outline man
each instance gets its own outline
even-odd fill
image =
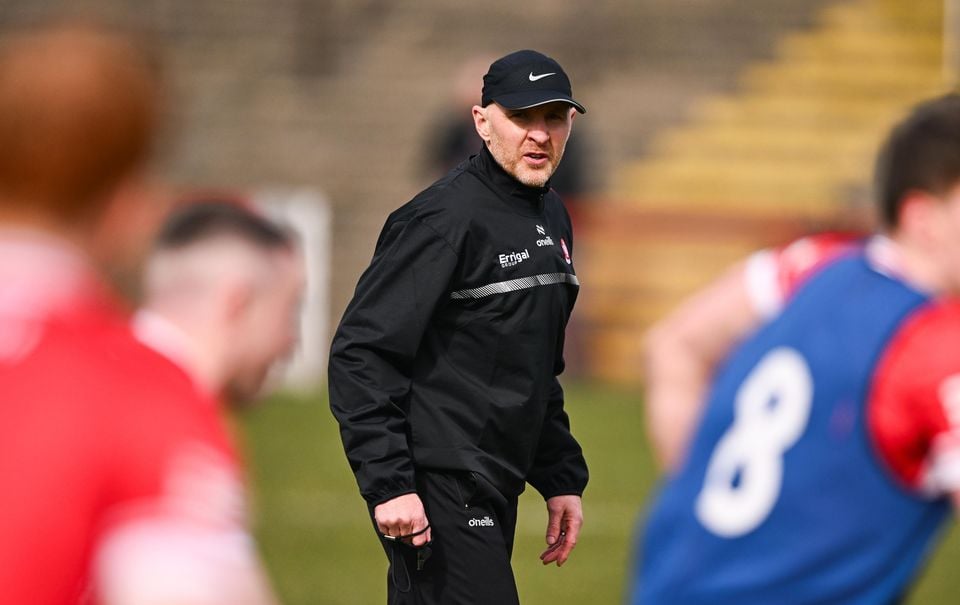
[[[649,407],[654,444],[669,475],[649,514],[632,602],[645,604],[892,603],[900,601],[954,506],[960,504],[960,305],[955,295],[960,293],[960,96],[950,95],[923,103],[892,132],[878,160],[877,185],[883,232],[863,242],[835,236],[811,236],[781,250],[760,252],[703,291],[652,330],[649,342]]]
[[[475,152],[479,141],[471,112],[476,100],[476,89],[493,57],[478,55],[468,59],[458,68],[450,94],[449,106],[443,110],[437,123],[432,124],[425,143],[424,156],[425,171],[431,181],[447,173]],[[565,147],[562,166],[558,166],[551,178],[551,188],[560,195],[575,222],[576,218],[570,207],[572,203],[581,201],[588,188],[583,132],[574,139],[569,139]]]
[[[543,562],[563,565],[575,545],[582,522],[581,495],[588,481],[581,448],[571,434],[557,375],[562,371],[564,331],[579,286],[572,264],[572,236],[568,215],[548,182],[563,155],[575,112],[586,110],[572,98],[569,79],[556,60],[526,49],[494,61],[484,79],[481,105],[472,108],[475,127],[484,144],[481,151],[389,216],[369,267],[362,277],[334,339],[329,370],[330,403],[340,425],[346,453],[391,562],[388,590],[390,603],[518,603],[518,595],[510,564],[518,497],[527,481],[545,497],[549,513]]]
[[[145,268],[144,303],[134,322],[136,334],[189,372],[204,392],[226,395],[229,403],[239,406],[253,401],[260,393],[272,367],[291,353],[297,342],[300,307],[305,279],[302,255],[292,234],[253,209],[234,202],[213,200],[190,203],[171,216],[161,231]]]
[[[296,342],[304,276],[302,260],[291,234],[253,210],[231,202],[214,200],[189,203],[172,214],[161,230],[147,260],[144,278],[144,304],[132,321],[137,339],[165,357],[164,373],[158,373],[152,388],[177,393],[197,407],[191,413],[201,418],[216,442],[208,443],[180,436],[182,419],[175,413],[151,417],[155,439],[174,442],[162,469],[165,486],[156,503],[173,511],[139,516],[134,522],[118,524],[106,536],[96,567],[103,597],[106,603],[135,603],[156,591],[177,604],[203,593],[200,603],[269,603],[273,601],[262,569],[253,550],[245,516],[245,491],[236,453],[224,425],[222,397],[235,406],[246,405],[259,395],[272,366],[291,352]],[[151,465],[136,469],[148,481],[155,472]]]
[[[92,260],[93,251],[109,249],[124,233],[106,227],[126,224],[142,198],[143,168],[155,137],[160,91],[152,61],[124,35],[88,26],[42,26],[7,37],[0,52],[0,230],[0,502],[0,590],[3,602],[54,605],[94,602],[109,605],[176,603],[181,605],[262,604],[273,602],[241,518],[235,455],[209,395],[202,395],[183,371],[138,342]]]

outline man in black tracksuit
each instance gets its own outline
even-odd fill
[[[518,497],[528,482],[542,494],[548,505],[547,550],[540,556],[544,563],[564,563],[576,542],[582,520],[580,497],[587,483],[587,468],[579,445],[572,436],[557,375],[563,370],[564,331],[580,285],[573,268],[571,220],[547,181],[560,160],[576,111],[586,111],[572,97],[568,78],[556,61],[533,51],[517,51],[493,63],[485,77],[481,105],[472,108],[477,131],[484,143],[482,150],[389,216],[380,235],[371,265],[362,276],[334,339],[329,368],[330,403],[340,426],[346,453],[390,560],[389,603],[421,603],[510,605],[519,601],[510,563]]]

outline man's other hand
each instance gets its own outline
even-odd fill
[[[546,501],[548,512],[548,521],[546,535],[546,541],[548,548],[539,556],[544,565],[556,562],[558,567],[563,565],[576,545],[579,533],[583,523],[581,496],[571,495],[554,496]]]
[[[378,530],[385,536],[396,537],[415,535],[404,540],[416,548],[431,541],[431,532],[422,502],[417,493],[409,493],[389,500],[375,507],[374,515]],[[425,533],[418,533],[425,529]]]

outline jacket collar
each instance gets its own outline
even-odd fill
[[[544,196],[551,190],[549,181],[542,187],[532,187],[525,185],[504,170],[497,162],[484,144],[480,153],[472,157],[470,163],[470,169],[486,183],[499,195],[518,210],[522,211],[533,212],[538,215],[542,213]]]

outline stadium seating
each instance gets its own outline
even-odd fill
[[[931,0],[903,3],[892,0],[853,0],[822,7],[812,28],[782,36],[773,58],[745,66],[733,92],[699,98],[686,122],[658,132],[642,157],[623,166],[614,179],[612,201],[588,207],[579,238],[579,268],[585,288],[580,311],[588,374],[615,381],[632,382],[640,378],[639,345],[645,328],[691,291],[710,280],[725,266],[757,247],[779,243],[813,229],[849,224],[864,215],[869,205],[869,183],[874,154],[886,130],[910,105],[945,88],[942,64],[942,2]]]

